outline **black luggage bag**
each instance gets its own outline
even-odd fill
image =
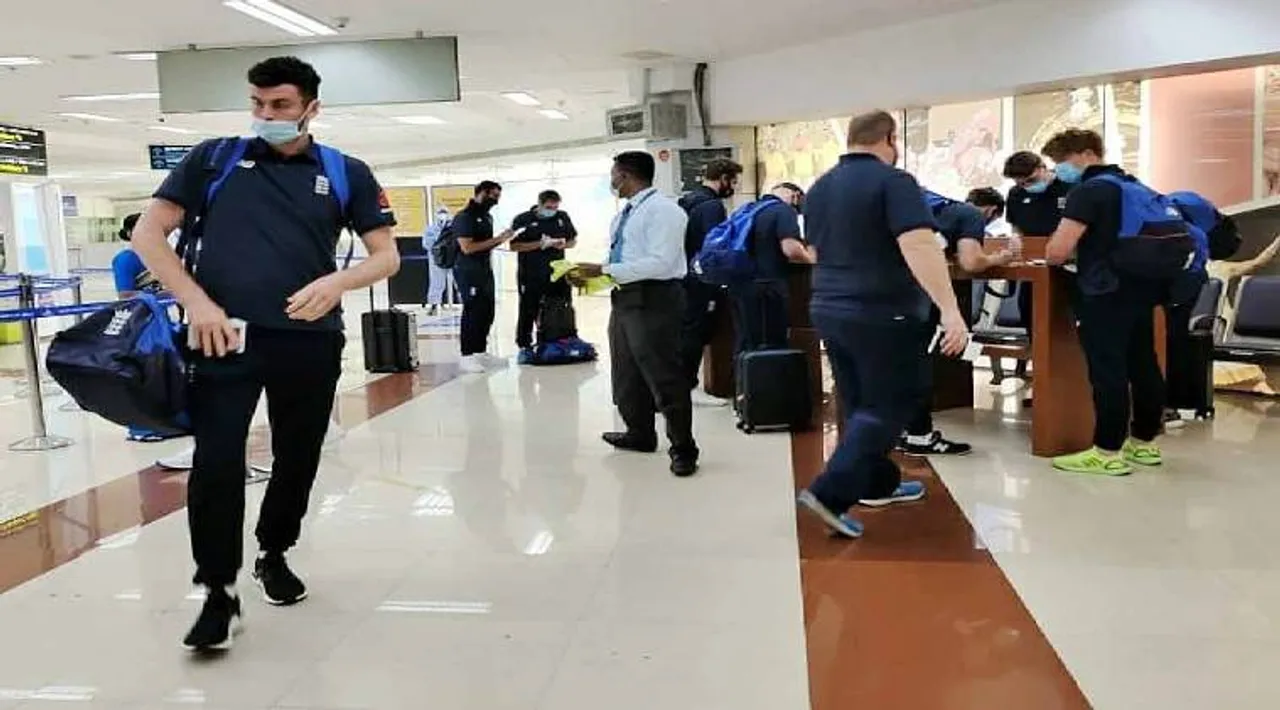
[[[811,390],[809,361],[804,351],[792,349],[748,351],[739,357],[736,375],[737,391],[735,401],[739,429],[749,434],[759,430],[788,431],[802,431],[811,427],[814,406]]]
[[[361,320],[365,367],[367,371],[375,373],[396,373],[417,371],[419,363],[416,319],[412,314],[393,309],[372,311],[364,313]]]

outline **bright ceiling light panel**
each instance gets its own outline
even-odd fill
[[[300,37],[331,36],[339,33],[336,29],[302,13],[272,0],[224,0],[224,6]]]
[[[130,52],[128,53],[122,53],[117,55],[119,58],[130,61],[157,61],[157,53],[153,52]]]
[[[164,125],[152,125],[148,127],[151,130],[170,133],[188,135],[194,135],[198,132],[190,129]]]
[[[88,121],[117,123],[122,122],[122,119],[106,116],[96,114],[86,113],[67,112],[58,114],[63,117],[83,120]]]
[[[424,115],[419,116],[401,116],[393,117],[394,121],[410,125],[443,125],[447,122],[434,116]]]
[[[538,112],[548,119],[565,121],[570,118],[567,114],[562,111],[555,109],[543,109]]]
[[[0,66],[12,67],[41,65],[43,61],[37,57],[27,56],[2,56],[0,59]]]
[[[94,95],[76,95],[63,97],[63,100],[75,102],[103,102],[126,101],[135,101],[158,100],[161,95],[157,92],[136,92],[134,93],[98,94]]]
[[[502,94],[503,97],[517,104],[524,106],[538,106],[542,104],[536,97],[524,92],[507,92]]]

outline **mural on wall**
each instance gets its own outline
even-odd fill
[[[1263,131],[1262,162],[1261,169],[1263,185],[1263,197],[1270,197],[1280,195],[1280,66],[1267,66],[1260,69],[1264,74],[1262,81],[1264,82]]]
[[[846,132],[849,118],[842,118],[784,123],[760,127],[757,136],[757,154],[760,184],[765,191],[780,182],[789,181],[807,189],[820,176],[832,167],[846,150]]]
[[[1002,145],[1002,110],[1001,99],[907,110],[905,124],[905,165],[907,170],[914,173],[922,184],[938,193],[961,199],[973,188],[1000,186],[1003,181],[1001,174],[1003,162],[1007,154]]]

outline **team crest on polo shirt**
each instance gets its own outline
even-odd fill
[[[323,175],[316,175],[314,191],[316,195],[329,195],[331,191],[331,185],[329,179]]]
[[[250,169],[255,168],[256,162],[252,160],[241,160],[238,164],[239,167],[245,169]]]

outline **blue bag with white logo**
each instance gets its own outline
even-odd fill
[[[1168,197],[1180,211],[1188,223],[1196,227],[1204,233],[1208,259],[1218,260],[1227,259],[1234,255],[1242,245],[1243,239],[1233,219],[1221,213],[1213,203],[1201,195],[1191,191],[1169,193]]]
[[[186,407],[186,368],[175,339],[177,330],[165,307],[152,294],[141,294],[135,298],[101,310],[55,336],[46,358],[48,372],[82,408],[123,426],[148,430],[163,435],[185,434],[189,426],[184,414]]]
[[[538,343],[533,349],[530,358],[521,364],[538,365],[556,365],[573,364],[594,361],[598,359],[598,353],[593,345],[574,336],[551,341]]]
[[[1193,230],[1173,201],[1134,179],[1109,173],[1105,173],[1089,179],[1106,181],[1116,185],[1121,191],[1121,222],[1117,244],[1111,255],[1111,264],[1119,274],[1154,281],[1177,281],[1187,272],[1194,271],[1201,254]]]
[[[711,229],[694,261],[694,269],[703,281],[711,284],[724,286],[750,279],[755,276],[755,264],[751,254],[751,238],[756,216],[766,207],[774,203],[782,204],[775,198],[765,197],[737,209],[728,219]]]

